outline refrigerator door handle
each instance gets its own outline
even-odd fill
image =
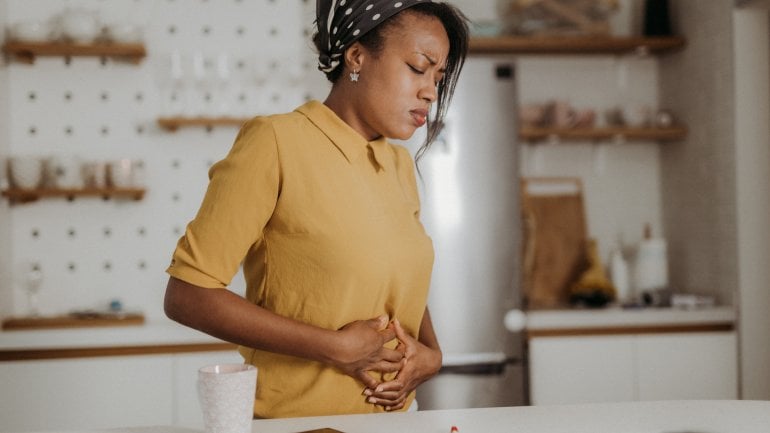
[[[501,352],[496,352],[492,353],[454,354],[445,355],[443,364],[438,374],[459,374],[482,375],[502,375],[507,365],[513,365],[522,364],[524,360],[517,358],[509,357]]]

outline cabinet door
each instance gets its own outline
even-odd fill
[[[633,338],[629,336],[546,337],[531,339],[529,343],[531,399],[532,405],[624,401],[631,401],[635,399],[634,379],[634,349]]]
[[[174,406],[173,425],[178,426],[202,429],[203,425],[202,415],[198,401],[197,386],[197,379],[198,369],[206,365],[225,363],[243,363],[243,359],[237,351],[228,351],[206,352],[174,355]]]
[[[737,344],[735,332],[707,332],[660,335],[642,335],[637,337],[638,371],[638,391],[640,400],[684,399],[737,399]]]
[[[0,431],[47,430],[54,428],[62,430],[98,429],[148,425],[169,425],[172,421],[172,362],[170,356],[129,356],[115,357],[35,361],[1,362],[0,370]]]

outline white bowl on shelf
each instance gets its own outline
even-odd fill
[[[106,26],[105,29],[106,37],[111,41],[115,43],[130,44],[137,44],[142,42],[142,30],[139,26],[129,23],[116,23]]]
[[[62,35],[66,39],[76,43],[80,43],[85,44],[94,42],[99,35],[101,31],[100,25],[96,13],[82,8],[68,8],[59,16],[58,21]]]
[[[50,41],[50,27],[45,23],[37,21],[21,21],[12,24],[9,28],[9,39],[20,42],[40,43]]]
[[[34,189],[38,188],[42,185],[43,177],[43,160],[35,156],[12,156],[7,159],[7,174],[9,183],[12,188],[25,189]]]

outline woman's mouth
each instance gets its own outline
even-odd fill
[[[410,113],[413,119],[416,126],[419,127],[423,126],[426,122],[428,113],[427,110],[419,109],[414,109],[416,110],[411,110]]]

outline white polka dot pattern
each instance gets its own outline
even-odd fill
[[[386,20],[399,12],[417,4],[431,0],[403,0],[399,1],[389,0],[318,0],[316,14],[319,35],[326,50],[319,53],[319,69],[324,72],[331,72],[341,63],[344,47],[349,45]]]

